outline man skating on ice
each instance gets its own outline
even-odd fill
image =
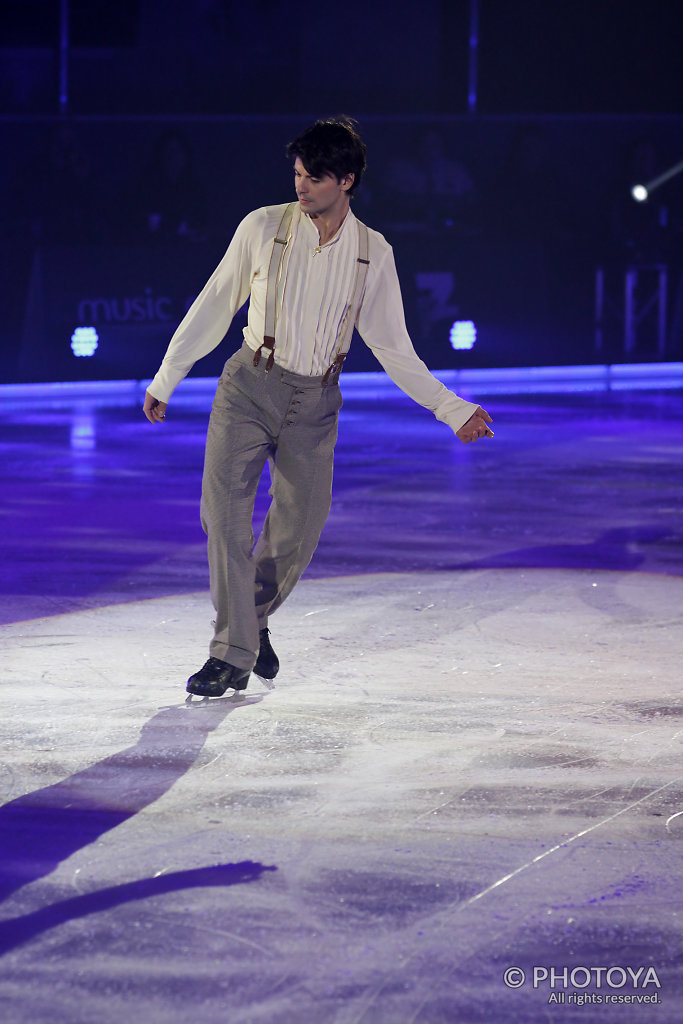
[[[187,681],[188,693],[220,697],[230,688],[245,690],[252,669],[265,678],[274,678],[280,665],[269,641],[268,620],[291,592],[313,555],[330,509],[333,457],[341,399],[338,378],[354,326],[399,388],[444,421],[464,444],[491,435],[490,416],[477,405],[459,398],[433,377],[416,354],[406,330],[400,290],[391,247],[381,235],[359,223],[349,205],[365,169],[365,146],[350,120],[317,121],[287,147],[293,164],[297,202],[252,211],[240,224],[223,259],[175,332],[160,368],[145,397],[144,412],[151,424],[164,420],[170,395],[198,358],[212,351],[222,340],[234,315],[249,298],[248,320],[241,349],[228,359],[219,381],[208,428],[201,502],[202,524],[208,538],[211,596],[217,614],[207,663]],[[270,464],[272,501],[261,534],[254,547],[252,516],[257,486],[267,460]]]

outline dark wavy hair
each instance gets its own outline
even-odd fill
[[[316,178],[330,173],[339,181],[348,174],[353,173],[354,181],[347,194],[351,195],[358,187],[366,167],[366,147],[358,132],[358,125],[354,120],[345,116],[322,120],[318,120],[287,145],[286,154],[293,162],[298,156],[308,172]]]

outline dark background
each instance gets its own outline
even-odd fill
[[[476,112],[467,105],[471,0],[424,0],[417,6],[373,1],[345,9],[269,1],[70,0],[68,61],[60,59],[60,0],[0,0],[0,218],[2,379],[6,381],[152,376],[183,310],[219,260],[239,219],[256,206],[289,200],[293,189],[283,145],[315,117],[344,111],[358,118],[370,152],[368,175],[357,200],[356,214],[387,235],[395,249],[411,332],[417,349],[434,368],[682,359],[683,317],[680,282],[683,233],[683,175],[675,176],[640,207],[629,197],[630,186],[683,160],[683,86],[679,0],[653,0],[639,8],[624,0],[480,0]],[[623,294],[626,269],[637,268],[638,336],[634,351],[624,352]],[[93,359],[75,359],[69,339],[76,326],[95,323],[101,344]],[[447,332],[454,319],[474,319],[479,338],[472,352],[452,352]],[[597,267],[605,268],[605,317],[601,346],[596,345],[594,296]],[[654,291],[663,274],[667,287],[665,347],[657,336]],[[240,317],[221,351],[199,363],[195,373],[212,374],[239,339]],[[348,362],[352,369],[372,369],[377,364],[358,341]]]

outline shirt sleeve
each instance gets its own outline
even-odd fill
[[[246,301],[250,293],[252,273],[261,233],[259,227],[261,211],[253,211],[240,223],[222,260],[190,308],[171,339],[160,368],[147,390],[158,400],[167,402],[177,385],[187,374],[197,360],[214,350],[223,339],[236,313]]]
[[[372,252],[367,284],[358,322],[359,333],[387,373],[400,389],[419,404],[433,412],[436,418],[445,423],[455,432],[469,420],[479,407],[476,403],[469,402],[450,391],[432,375],[425,363],[418,357],[406,328],[402,298],[392,250],[388,244],[375,258]]]

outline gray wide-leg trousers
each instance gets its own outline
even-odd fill
[[[227,362],[218,384],[208,429],[202,490],[201,517],[208,541],[211,594],[216,613],[215,631],[209,654],[242,669],[252,669],[258,652],[259,631],[290,593],[311,559],[330,510],[334,447],[336,442],[338,415],[342,402],[337,378],[323,387],[321,377],[305,377],[275,366],[267,373],[265,355],[254,368],[252,350],[245,344]],[[267,460],[270,464],[272,501],[260,537],[254,547],[253,512],[257,487]]]

